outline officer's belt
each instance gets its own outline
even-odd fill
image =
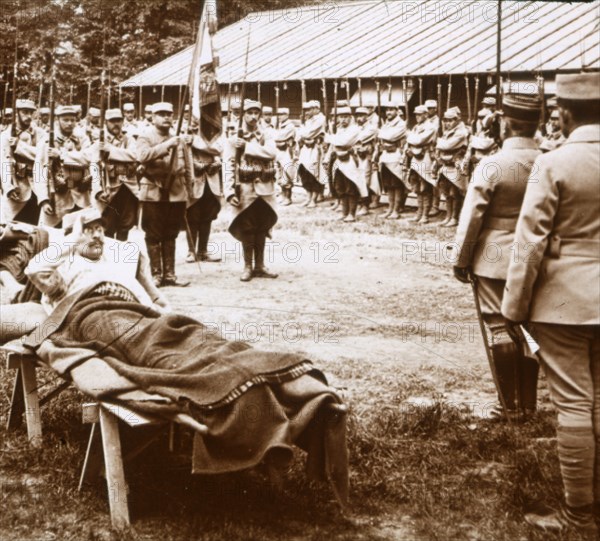
[[[515,231],[518,218],[504,218],[500,217],[488,216],[484,221],[483,227],[489,229],[498,230],[502,230]]]
[[[600,259],[600,241],[596,239],[564,239],[557,236],[552,236],[549,241],[547,251],[547,257],[554,258],[558,258],[562,256],[571,256],[584,257],[596,259]]]

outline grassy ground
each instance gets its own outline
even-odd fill
[[[299,452],[281,489],[272,488],[261,469],[226,476],[191,477],[184,458],[187,440],[183,437],[180,451],[170,456],[163,439],[126,467],[134,526],[125,532],[111,530],[105,488],[100,481],[79,493],[76,489],[88,433],[80,421],[82,397],[72,389],[43,409],[44,444],[41,450],[30,449],[22,432],[8,433],[0,427],[0,538],[4,540],[294,540],[464,540],[559,539],[534,532],[523,523],[523,512],[544,503],[557,506],[561,495],[553,416],[542,381],[540,414],[530,423],[516,428],[487,420],[485,410],[494,403],[494,393],[468,288],[452,280],[445,247],[454,233],[434,225],[414,227],[405,220],[389,222],[374,214],[352,225],[335,222],[336,215],[324,206],[311,212],[296,205],[282,209],[271,247],[270,266],[281,274],[280,279],[239,283],[240,254],[227,232],[225,215],[216,224],[213,242],[226,257],[222,265],[179,265],[179,274],[194,281],[192,288],[165,290],[177,309],[193,315],[229,337],[249,340],[262,349],[305,350],[325,372],[350,406],[351,510],[344,515],[337,507],[327,486],[308,484],[303,473],[303,457]],[[3,362],[0,366],[0,423],[5,424],[11,381]],[[53,386],[51,375],[43,375],[44,389]],[[186,255],[183,238],[179,247],[180,261]],[[572,532],[560,539],[579,539]]]

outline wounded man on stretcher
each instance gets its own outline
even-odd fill
[[[100,214],[94,209],[86,209],[65,217],[65,234],[60,242],[52,242],[29,261],[24,273],[42,294],[41,305],[48,317],[23,340],[24,345],[35,349],[40,358],[65,378],[71,378],[82,391],[106,402],[125,405],[135,411],[173,420],[183,412],[209,428],[208,434],[195,433],[192,461],[193,474],[223,473],[249,468],[269,458],[283,465],[292,457],[292,444],[308,451],[307,470],[312,477],[330,480],[337,498],[342,504],[346,504],[348,484],[345,416],[336,414],[342,401],[310,361],[297,354],[260,351],[243,342],[225,340],[194,319],[173,313],[152,280],[146,255],[133,243],[124,243],[104,237]]]

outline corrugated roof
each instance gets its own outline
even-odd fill
[[[391,77],[494,72],[496,68],[496,0],[464,0],[460,2],[421,0],[406,2],[402,0],[356,0],[284,10],[255,13],[217,32],[213,43],[221,62],[217,73],[220,83],[239,82],[244,79],[246,48],[250,31],[250,44],[246,80],[250,82],[294,80]],[[600,69],[600,1],[574,3],[502,1],[502,72],[522,72],[580,70],[584,62],[587,69]],[[185,85],[193,51],[189,47],[124,82],[125,86]]]

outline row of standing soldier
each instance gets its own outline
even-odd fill
[[[384,108],[386,120],[382,122],[373,107],[358,108],[353,114],[347,103],[336,104],[333,119],[320,112],[320,103],[315,100],[303,103],[304,119],[299,127],[289,119],[289,110],[280,107],[273,127],[272,110],[253,100],[244,101],[242,138],[232,132],[231,114],[222,138],[210,144],[199,135],[173,136],[173,105],[164,103],[146,107],[143,119],[135,120],[135,106],[127,102],[122,110],[90,107],[84,120],[79,106],[40,109],[34,122],[35,104],[29,99],[16,100],[16,122],[4,128],[0,142],[2,191],[1,219],[58,226],[65,214],[94,204],[102,208],[107,234],[125,241],[131,228],[139,221],[144,232],[157,285],[183,285],[175,275],[175,240],[180,230],[187,229],[189,249],[188,260],[219,261],[207,248],[212,224],[226,198],[235,214],[229,231],[242,243],[245,260],[243,282],[259,276],[276,277],[264,265],[264,243],[277,219],[275,200],[275,181],[279,182],[283,204],[291,204],[292,187],[300,182],[308,194],[304,205],[315,208],[327,187],[344,221],[354,221],[357,215],[366,214],[382,193],[388,193],[389,204],[386,218],[400,218],[409,191],[416,192],[418,205],[415,221],[426,224],[432,212],[438,212],[440,192],[446,198],[446,218],[441,224],[455,226],[473,162],[496,148],[496,141],[489,136],[493,110],[482,109],[472,137],[455,106],[444,113],[440,129],[437,102],[430,100],[414,109],[417,123],[408,131],[400,105],[389,102]]]

